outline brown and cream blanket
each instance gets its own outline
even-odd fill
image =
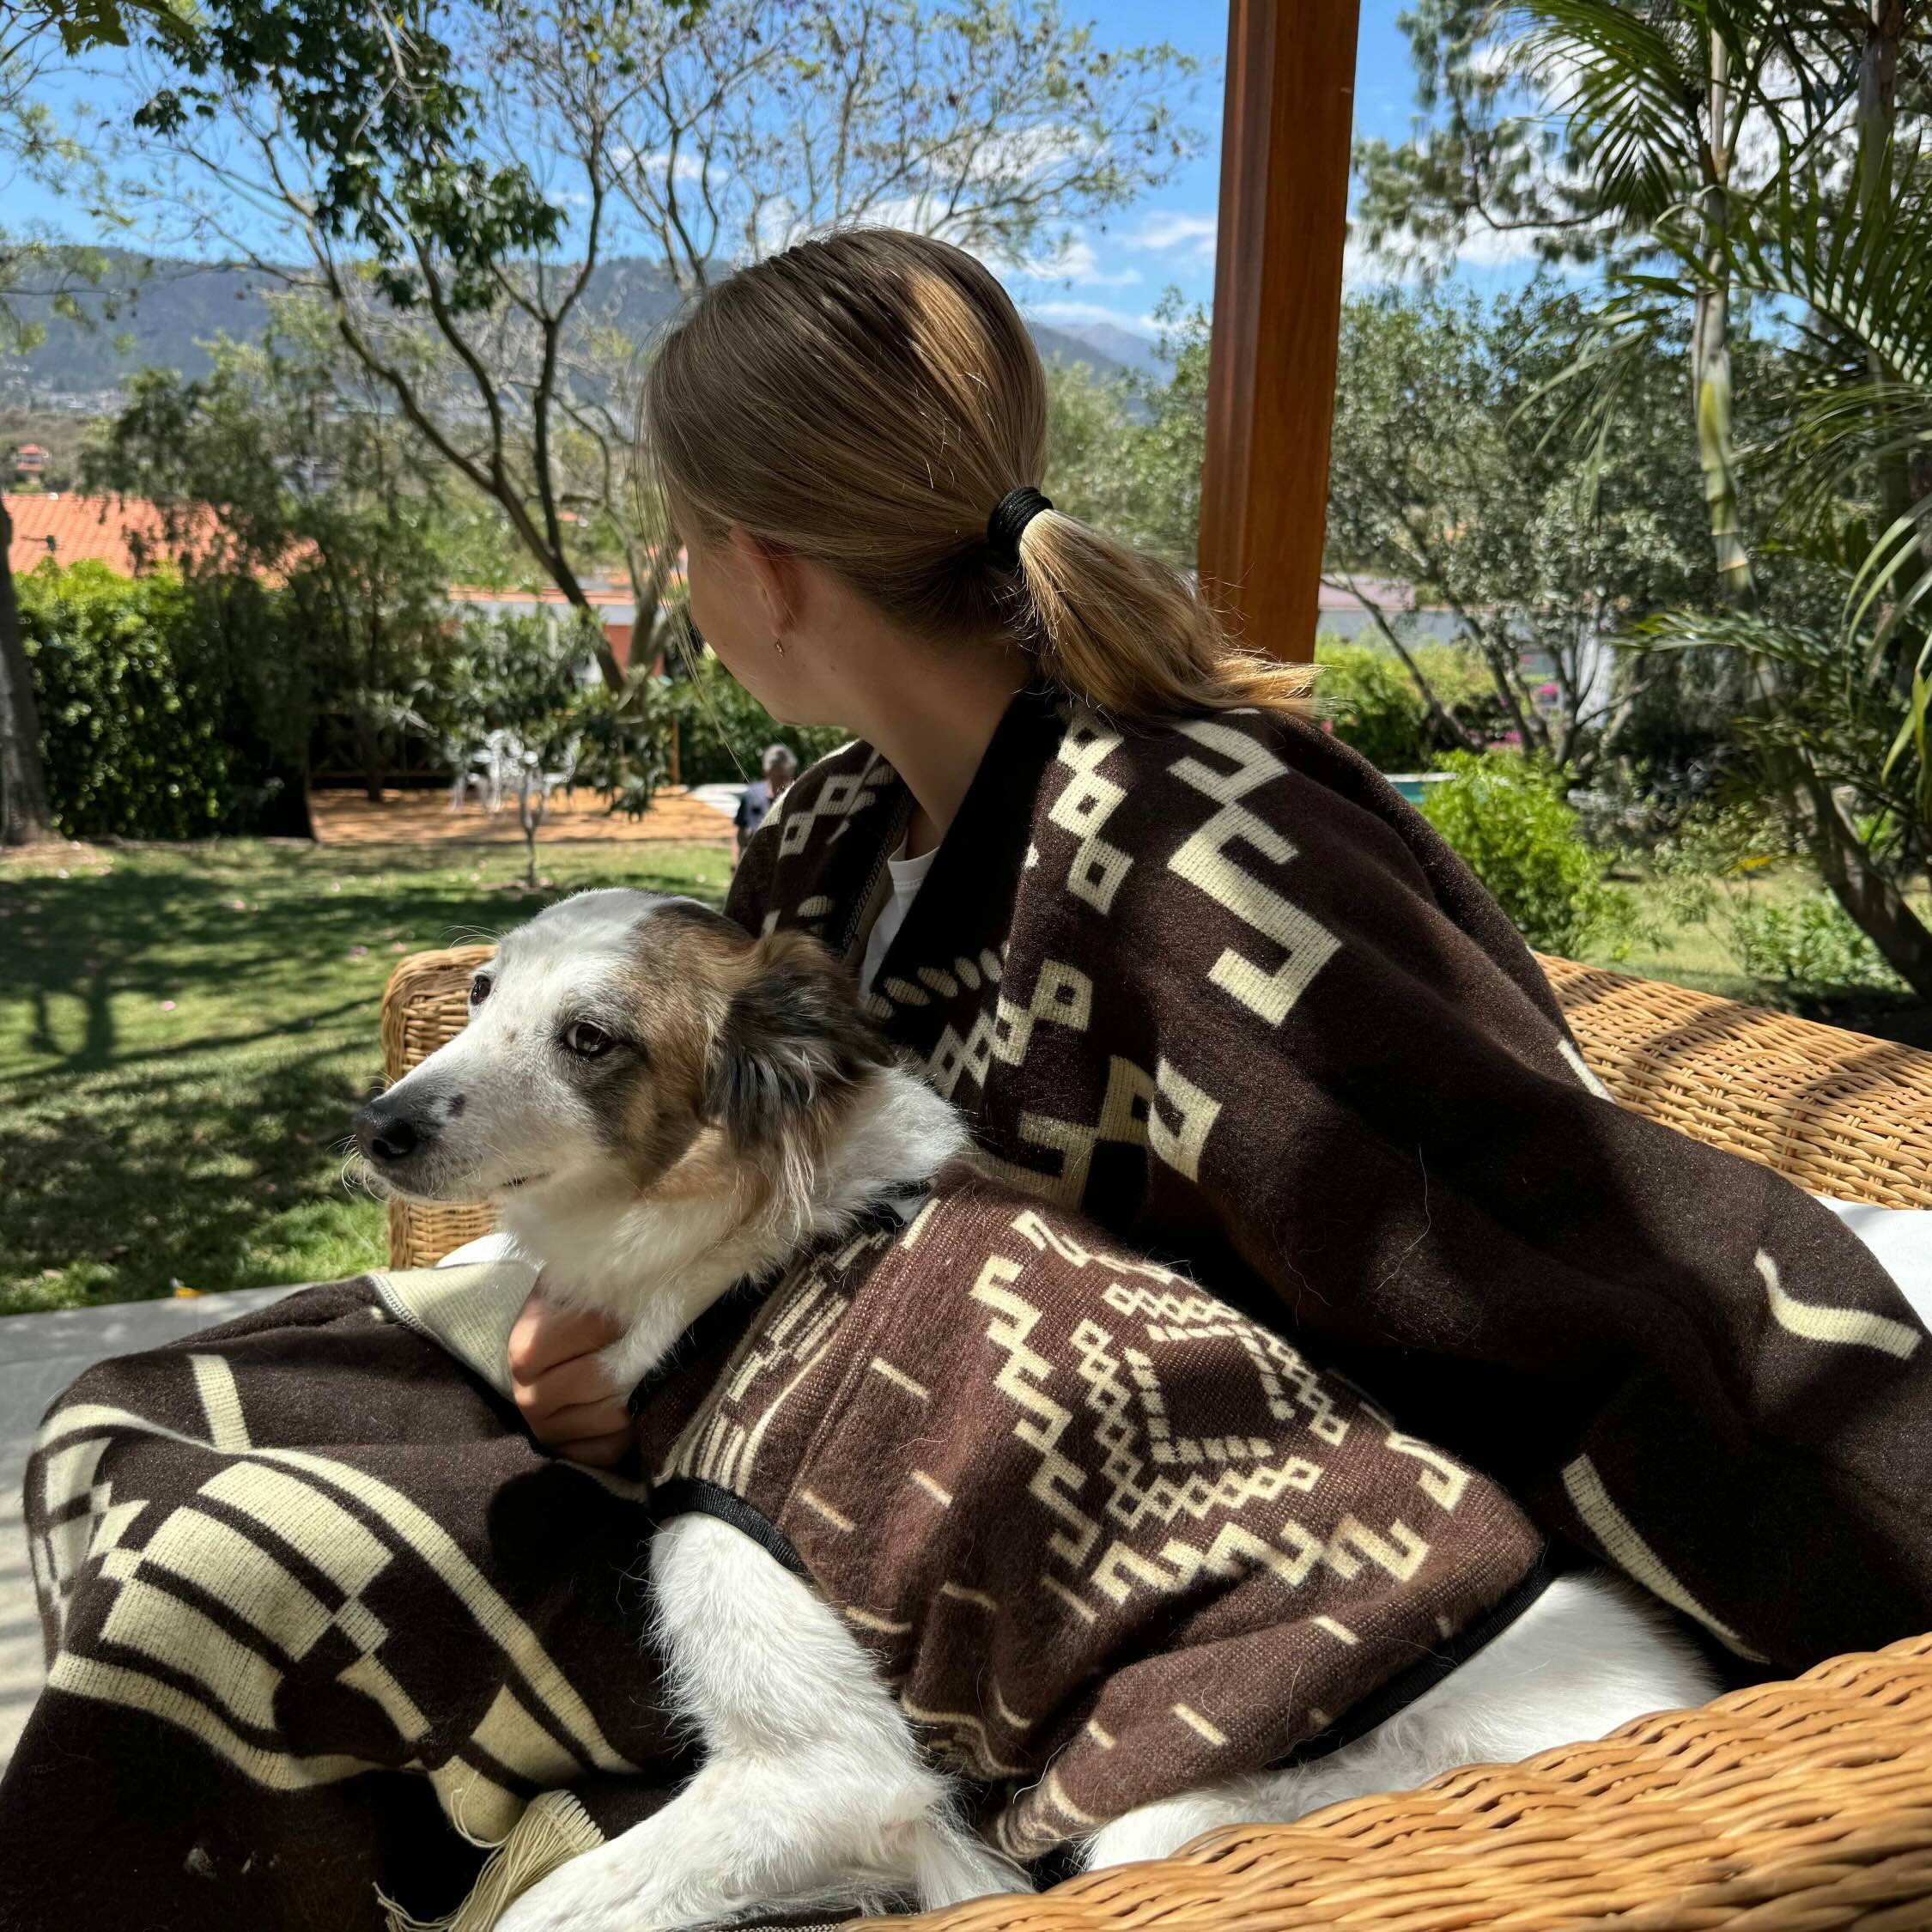
[[[319,1287],[208,1336],[90,1370],[49,1415],[28,1471],[28,1535],[49,1648],[50,1682],[0,1811],[0,1921],[12,1932],[130,1924],[348,1928],[440,1914],[480,1932],[508,1893],[655,1808],[687,1771],[666,1732],[642,1598],[645,1545],[655,1523],[695,1510],[722,1516],[813,1583],[869,1650],[934,1758],[964,1781],[985,1826],[1011,1855],[1032,1861],[1142,1802],[1335,1748],[1423,1692],[1526,1607],[1542,1583],[1540,1538],[1493,1484],[1397,1429],[1364,1398],[1182,1276],[1104,1249],[1090,1224],[959,1170],[920,1207],[819,1249],[779,1284],[720,1303],[635,1399],[641,1459],[634,1476],[596,1474],[538,1455],[505,1400],[504,1340],[532,1278],[518,1264],[374,1276]],[[87,1820],[58,1810],[74,1762],[90,1765]],[[502,1847],[481,1877],[467,1846]],[[71,1862],[90,1832],[112,1854]]]
[[[841,1613],[934,1756],[980,1792],[979,1814],[1002,1850],[1030,1862],[1144,1803],[1335,1749],[1428,1688],[1525,1607],[1541,1586],[1540,1538],[1492,1483],[1398,1430],[1363,1396],[1183,1276],[1110,1249],[1079,1218],[954,1170],[910,1219],[829,1248],[764,1297],[720,1307],[639,1415],[658,1517],[707,1510],[751,1534]]]
[[[649,1526],[642,1485],[550,1460],[536,1449],[504,1392],[503,1347],[531,1274],[516,1269],[458,1269],[325,1284],[186,1342],[91,1369],[50,1412],[27,1471],[26,1528],[47,1646],[48,1683],[0,1784],[0,1928],[23,1932],[370,1932],[456,1911],[476,1885],[487,1848],[519,1826],[513,1862],[528,1874],[629,1822],[686,1771],[668,1735],[645,1626],[641,1556]],[[462,1924],[483,1932],[493,1915],[486,1890]]]
[[[969,1116],[1001,1176],[1100,1224],[1133,1251],[1176,1261],[1370,1389],[1403,1427],[1498,1479],[1547,1534],[1619,1567],[1739,1655],[1787,1671],[1932,1628],[1932,1346],[1891,1279],[1835,1216],[1778,1176],[1612,1105],[1588,1072],[1542,973],[1501,912],[1429,825],[1357,755],[1313,726],[1249,711],[1141,728],[1112,722],[1050,691],[1016,697],[875,981],[873,1012]],[[862,744],[805,774],[752,841],[726,908],[750,927],[802,927],[855,958],[910,809],[906,787]]]
[[[1126,1252],[1183,1266],[1251,1323],[1371,1390],[1401,1431],[1504,1485],[1545,1534],[1617,1564],[1737,1651],[1787,1670],[1932,1626],[1932,1351],[1892,1283],[1837,1219],[1777,1176],[1613,1108],[1595,1091],[1534,961],[1455,858],[1374,773],[1321,732],[1249,713],[1124,731],[1046,692],[1016,698],[878,978],[875,1012],[969,1116],[993,1172],[1049,1209],[1078,1210]],[[539,1456],[500,1392],[503,1340],[519,1292],[447,1273],[319,1289],[210,1338],[94,1370],[58,1407],[30,1476],[29,1510],[52,1639],[52,1685],[0,1787],[0,1923],[8,1932],[379,1927],[378,1882],[417,1919],[455,1911],[476,1880],[484,1844],[519,1820],[464,1923],[486,1925],[490,1886],[596,1839],[606,1800],[671,1788],[683,1773],[640,1649],[644,1492]],[[890,768],[857,745],[801,777],[750,846],[729,908],[749,925],[806,927],[855,957],[910,805]]]

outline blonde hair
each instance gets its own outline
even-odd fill
[[[1187,576],[1054,509],[1033,515],[1005,566],[987,542],[988,515],[1011,490],[1040,484],[1046,460],[1047,388],[1037,350],[1003,287],[973,256],[928,236],[856,228],[803,242],[713,285],[666,335],[647,374],[643,406],[645,453],[669,502],[712,536],[732,527],[825,566],[916,634],[945,641],[1005,632],[1032,653],[1046,678],[1111,714],[1151,719],[1246,705],[1304,712],[1309,671],[1236,646]]]

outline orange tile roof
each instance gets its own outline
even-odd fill
[[[86,559],[98,560],[119,574],[134,575],[137,565],[130,536],[145,539],[153,556],[161,551],[161,519],[155,506],[146,500],[89,496],[70,494],[8,494],[3,500],[14,528],[9,561],[13,573],[26,574],[51,554],[62,568]]]
[[[567,601],[561,589],[548,585],[535,588],[526,586],[493,588],[477,586],[451,585],[447,594],[453,602],[517,605],[564,605]],[[620,588],[587,587],[583,593],[589,606],[629,605],[635,600],[628,584]]]
[[[30,571],[51,555],[63,568],[84,560],[100,562],[118,575],[133,576],[143,561],[149,563],[174,557],[175,547],[165,540],[162,513],[151,501],[130,497],[92,496],[64,492],[49,494],[6,493],[3,502],[13,526],[9,562],[16,575]],[[216,526],[211,513],[203,509],[195,519],[190,534],[197,542],[214,534]],[[264,571],[264,581],[280,581],[279,572]]]

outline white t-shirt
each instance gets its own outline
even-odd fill
[[[892,886],[891,896],[878,914],[867,942],[860,977],[860,987],[869,991],[886,952],[900,930],[933,863],[938,847],[915,858],[906,858],[904,843],[888,860]]]

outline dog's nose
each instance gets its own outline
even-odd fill
[[[427,1120],[414,1118],[401,1109],[386,1106],[380,1097],[365,1104],[356,1118],[355,1137],[361,1153],[374,1163],[379,1166],[392,1166],[404,1161],[434,1138],[434,1128]]]

